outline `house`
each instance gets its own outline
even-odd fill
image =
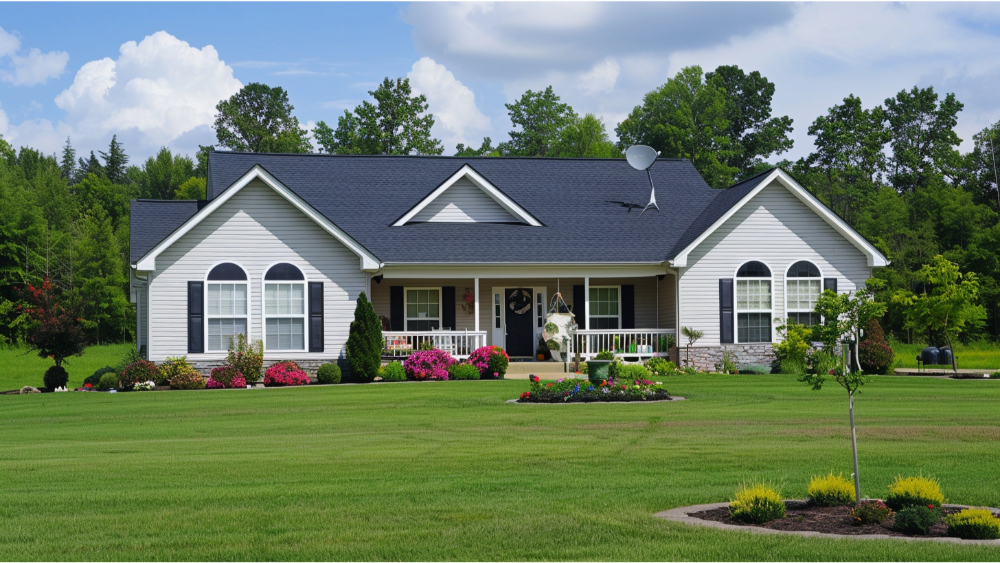
[[[556,292],[574,314],[578,330],[566,346],[585,360],[605,348],[631,359],[667,354],[666,341],[684,326],[704,331],[690,355],[696,366],[711,369],[727,349],[742,363],[768,362],[781,318],[814,323],[813,305],[824,287],[845,293],[862,286],[874,268],[889,263],[881,253],[780,169],[773,169],[723,190],[710,189],[687,159],[659,159],[651,169],[659,208],[641,213],[622,203],[646,203],[651,192],[647,175],[616,159],[487,158],[263,154],[218,152],[210,154],[206,201],[133,201],[131,205],[131,295],[137,306],[137,342],[153,362],[183,355],[203,368],[223,363],[231,336],[241,332],[264,342],[266,360],[293,359],[308,366],[345,358],[344,348],[358,295],[366,291],[383,322],[387,356],[403,356],[426,339],[460,357],[485,344],[501,345],[512,357],[533,357]]]

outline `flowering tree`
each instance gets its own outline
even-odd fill
[[[59,295],[47,278],[39,289],[29,285],[21,291],[24,302],[19,308],[28,320],[26,344],[32,349],[37,351],[40,358],[51,357],[59,368],[68,356],[82,356],[87,342],[81,316],[80,303],[69,294]]]

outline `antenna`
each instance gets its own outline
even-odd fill
[[[651,188],[650,201],[644,206],[640,216],[651,207],[659,211],[655,198],[655,188],[649,170],[660,153],[651,147],[643,145],[633,145],[626,150],[625,155],[628,162],[635,170],[646,171]],[[635,209],[641,206],[634,205]],[[630,211],[633,204],[630,204]]]

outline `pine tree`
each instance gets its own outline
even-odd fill
[[[378,375],[378,371],[381,365],[381,357],[384,347],[384,342],[382,332],[382,325],[365,293],[361,292],[358,298],[355,313],[355,320],[351,323],[349,337],[347,343],[347,358],[353,377],[358,380],[365,381],[372,381]]]
[[[100,163],[92,150],[90,153],[89,159],[85,160],[82,157],[78,159],[78,166],[76,170],[76,175],[72,181],[73,185],[82,181],[89,174],[94,174],[99,177],[106,177],[104,168]]]
[[[113,135],[107,154],[101,150],[100,155],[104,162],[104,172],[108,179],[115,184],[124,184],[129,182],[128,177],[126,173],[127,169],[128,157],[125,153],[121,144],[117,142],[117,135]]]
[[[63,150],[62,160],[60,165],[62,177],[68,181],[72,181],[75,177],[77,164],[76,163],[76,151],[71,144],[70,137],[67,137],[66,143]]]

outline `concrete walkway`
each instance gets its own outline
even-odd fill
[[[895,375],[917,376],[950,376],[954,374],[953,370],[949,369],[941,369],[937,368],[931,369],[903,368],[897,368],[893,371]],[[998,369],[957,369],[959,375],[988,375],[994,373]]]

